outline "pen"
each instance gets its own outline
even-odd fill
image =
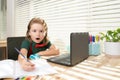
[[[92,36],[92,42],[95,42],[95,36]]]
[[[18,50],[15,46],[15,49],[25,60],[29,62],[29,60]]]
[[[99,42],[100,38],[97,34],[95,37],[95,42]]]

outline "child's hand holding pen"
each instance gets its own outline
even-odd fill
[[[26,71],[31,71],[35,69],[35,64],[34,64],[27,59],[27,57],[25,57],[16,47],[15,49],[19,54],[21,58],[24,58],[22,59],[21,60],[21,64],[22,68]]]
[[[35,64],[33,64],[33,63],[29,61],[29,62],[24,59],[23,58],[22,64],[22,68],[26,71],[31,71],[35,69]]]

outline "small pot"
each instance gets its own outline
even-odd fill
[[[120,42],[105,42],[104,44],[104,48],[105,52],[104,50],[105,54],[107,54],[113,56],[120,56]]]

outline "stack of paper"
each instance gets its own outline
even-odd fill
[[[18,61],[11,60],[7,59],[9,60],[4,60],[0,61],[0,78],[15,78],[25,76],[33,76],[38,75],[53,74],[58,72],[52,67],[52,66],[47,63],[47,61],[42,59],[34,60],[30,61],[34,63],[36,68],[34,68],[36,69],[30,72],[24,71],[21,67]]]

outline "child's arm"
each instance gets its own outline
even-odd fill
[[[52,44],[49,49],[44,51],[40,51],[38,54],[41,56],[47,56],[58,55],[59,53],[59,49],[56,48],[55,45]]]
[[[27,71],[31,71],[35,69],[35,65],[29,61],[29,62],[24,59],[20,54],[18,57],[18,60],[20,64],[23,69],[23,70]],[[25,56],[27,56],[26,52],[27,54],[27,50],[23,48],[23,49],[20,50],[21,53]]]

